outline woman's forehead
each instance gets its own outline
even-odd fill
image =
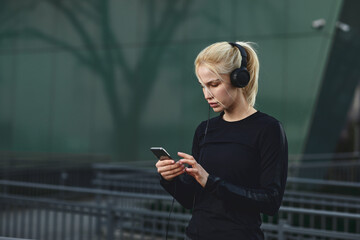
[[[208,67],[203,65],[201,66],[199,66],[197,70],[197,74],[200,82],[205,83],[216,81],[222,81],[224,76],[221,76],[224,74],[218,74],[216,73]]]
[[[217,79],[220,77],[210,69],[208,67],[204,66],[200,66],[198,69],[198,74],[202,80],[206,80]]]

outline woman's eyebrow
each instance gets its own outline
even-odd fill
[[[210,84],[214,82],[218,82],[222,80],[218,79],[213,79],[211,80],[210,80],[206,83],[204,84]]]

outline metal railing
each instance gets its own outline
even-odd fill
[[[323,210],[335,212],[350,213],[360,213],[360,198],[346,195],[340,195],[332,193],[335,187],[340,187],[342,191],[356,193],[352,190],[360,189],[360,184],[352,182],[314,179],[307,179],[295,177],[288,177],[288,188],[285,192],[283,202],[283,206],[288,207],[293,207],[301,209],[306,209]],[[337,229],[337,226],[342,224],[345,231],[353,232],[360,232],[360,226],[359,222],[348,218],[341,219],[322,216],[308,215],[298,213],[286,221],[296,226],[306,226],[312,228],[314,224],[332,226],[326,230]],[[116,177],[116,167],[112,166],[112,173],[102,172],[98,177],[96,183],[102,183],[101,188],[124,189],[130,180],[128,179],[133,179],[133,183],[134,191],[141,191],[147,188],[141,181],[140,179],[135,180],[129,175],[126,181],[119,181]],[[162,189],[158,182],[158,178],[153,170],[152,174],[153,178],[151,179],[151,175],[147,169],[147,178],[151,180],[146,183],[151,185],[149,190],[167,195]],[[274,218],[266,216],[264,216],[264,222],[274,222]],[[102,170],[106,170],[106,165],[102,165]],[[320,189],[323,193],[318,193]],[[278,224],[277,219],[274,223]],[[298,189],[304,189],[300,192]],[[282,214],[281,210],[279,214]]]
[[[104,163],[110,161],[110,156],[104,155],[77,154],[31,153],[9,152],[0,151],[0,179],[4,179],[18,181],[43,183],[59,185],[65,185],[90,187],[91,180],[93,177],[93,170],[92,165],[95,163]]]
[[[61,183],[57,185],[40,183],[9,180],[0,180],[0,236],[41,240],[46,239],[105,239],[110,240],[123,239],[164,239],[165,231],[171,206],[172,198],[159,186],[159,178],[153,166],[147,168],[121,165],[117,164],[94,164],[95,178],[92,182],[96,188],[68,187]],[[289,166],[289,178],[282,205],[278,214],[273,217],[263,215],[263,229],[267,240],[313,239],[360,239],[360,200],[359,183],[355,181],[360,175],[360,167],[359,156],[344,156],[340,162],[332,162],[330,156],[315,156],[315,162],[310,162],[304,158],[302,162],[292,162]],[[183,209],[176,201],[169,226],[169,239],[183,239],[185,228],[190,217],[190,211]],[[314,176],[314,178],[302,178],[297,174],[306,172],[305,176]],[[321,178],[317,174],[321,169]]]
[[[118,192],[107,190],[28,183],[0,180],[0,186],[15,187],[39,189],[38,196],[25,196],[21,194],[10,194],[3,192],[0,197],[0,236],[31,238],[36,239],[150,239],[163,239],[172,198],[166,195],[161,195],[134,193]],[[273,217],[264,216],[264,222],[262,226],[267,240],[278,239],[360,239],[360,214],[332,211],[282,206],[277,216]],[[175,209],[172,215],[169,228],[169,239],[183,239],[185,227],[190,217],[190,213],[183,210],[176,202]],[[61,192],[64,194],[49,194],[49,192]]]
[[[290,177],[295,177],[316,179],[329,180],[343,181],[352,182],[360,182],[360,155],[357,151],[353,153],[322,154],[293,155],[289,157],[289,161],[288,172]]]

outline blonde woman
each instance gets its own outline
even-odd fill
[[[161,176],[160,184],[183,206],[193,210],[191,219],[186,230],[186,239],[198,240],[241,239],[251,240],[265,239],[260,227],[261,223],[260,213],[271,215],[276,214],[281,204],[286,182],[288,157],[287,141],[284,130],[280,122],[274,118],[254,108],[258,87],[259,63],[257,55],[250,43],[244,42],[231,43],[227,42],[218,42],[207,47],[199,53],[195,61],[195,73],[202,88],[205,99],[213,110],[221,114],[215,117],[202,122],[196,129],[193,141],[192,154],[178,153],[180,160],[176,162],[169,159],[156,162],[156,167]]]

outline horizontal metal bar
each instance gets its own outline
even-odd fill
[[[127,213],[144,215],[145,216],[159,217],[168,218],[169,214],[169,212],[165,211],[157,211],[145,209],[138,209],[128,208],[118,207],[114,207],[114,210],[119,213],[125,212]],[[191,217],[191,214],[189,213],[177,213],[173,212],[171,215],[172,220],[178,220],[189,221]]]
[[[297,227],[291,226],[287,224],[282,225],[265,223],[261,225],[261,229],[267,231],[278,231],[281,227],[281,231],[289,233],[295,233],[303,235],[308,235],[325,237],[338,238],[343,240],[347,239],[348,240],[359,240],[360,238],[360,234],[350,233],[341,232],[326,230],[322,230],[309,228]]]
[[[323,200],[309,199],[305,199],[293,196],[291,197],[285,195],[283,199],[283,202],[296,203],[316,205],[318,206],[320,205],[323,207],[327,206],[328,207],[340,207],[344,208],[359,209],[360,211],[360,204],[356,203],[348,203],[340,201]]]
[[[119,212],[140,213],[144,215],[168,216],[168,212],[166,211],[158,211],[150,210],[142,208],[132,208],[126,207],[128,208],[121,207],[111,206],[103,206],[85,203],[81,203],[75,202],[77,203],[67,201],[55,200],[54,199],[38,198],[22,197],[7,195],[9,196],[1,196],[0,194],[0,201],[2,198],[5,199],[14,200],[9,202],[10,205],[13,204],[13,201],[16,200],[22,203],[26,202],[24,201],[43,204],[48,206],[50,205],[54,205],[54,204],[72,207],[81,207],[92,208],[92,209],[108,211],[110,207],[111,211]],[[178,217],[181,219],[188,219],[190,215],[188,214],[173,213],[172,216],[174,217]]]
[[[290,163],[288,167],[291,169],[296,168],[294,169],[301,168],[314,168],[323,167],[327,168],[334,167],[349,167],[360,166],[360,160],[356,159],[354,160],[348,160],[344,161],[344,160],[336,162],[327,162],[329,161],[321,162],[306,162]]]
[[[98,211],[102,210],[106,210],[109,208],[106,206],[102,206],[98,204],[81,203],[68,201],[56,200],[55,199],[39,198],[23,197],[8,195],[0,195],[0,202],[2,198],[3,199],[12,200],[7,202],[8,205],[17,205],[13,203],[15,202],[13,201],[17,201],[22,204],[26,202],[30,203],[34,203],[34,205],[41,204],[46,206],[50,206],[50,208],[54,209],[58,209],[53,205],[62,206],[81,207],[85,207],[89,209],[94,209]]]
[[[282,230],[285,232],[290,233],[295,233],[303,235],[319,236],[335,238],[338,238],[342,240],[359,240],[360,238],[360,234],[353,233],[341,232],[325,230],[321,230],[309,228],[297,227],[291,226],[286,224],[282,226]]]
[[[348,213],[332,211],[323,210],[311,209],[299,208],[291,207],[287,207],[283,206],[279,208],[281,212],[292,213],[297,213],[313,215],[317,215],[333,217],[345,218],[358,219],[360,220],[360,214],[352,213]]]
[[[0,180],[0,185],[11,186],[23,187],[30,188],[35,188],[42,189],[55,190],[72,192],[83,193],[94,194],[105,195],[109,195],[118,197],[131,198],[142,198],[146,199],[167,200],[172,200],[172,197],[168,195],[152,194],[138,193],[122,192],[106,190],[98,189],[94,189],[78,187],[63,186],[57,185],[48,184],[34,183],[6,180]]]
[[[345,153],[326,153],[306,154],[290,154],[289,157],[290,160],[300,160],[304,161],[317,160],[334,160],[355,159],[359,159],[360,157],[360,152],[349,152]]]
[[[285,190],[285,195],[290,196],[308,197],[311,198],[318,198],[333,201],[344,201],[356,203],[360,203],[360,198],[358,197],[344,196],[334,195],[322,193],[316,193],[300,191],[289,190]]]
[[[324,180],[316,179],[304,178],[292,177],[288,177],[287,180],[288,183],[303,183],[321,185],[339,186],[346,187],[360,187],[360,183],[354,182],[339,181],[329,180]]]

